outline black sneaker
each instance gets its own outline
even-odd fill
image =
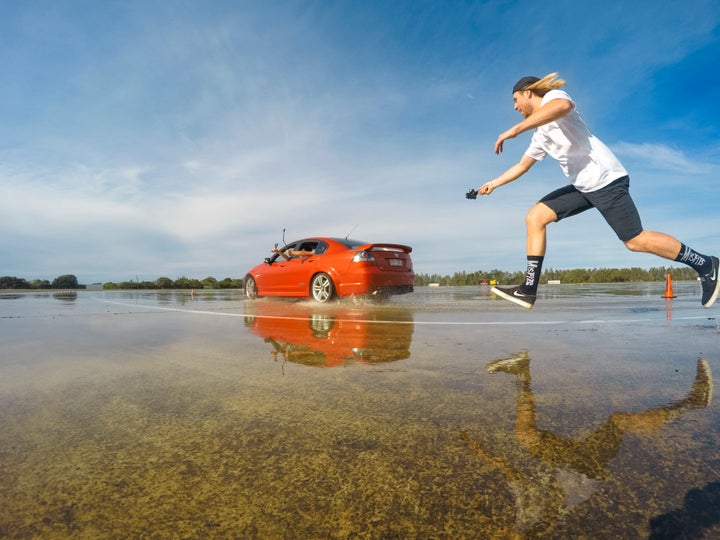
[[[536,295],[528,294],[522,291],[520,286],[514,287],[492,287],[491,292],[505,299],[528,309],[532,308],[536,299]]]
[[[720,282],[718,279],[718,267],[720,266],[720,262],[717,257],[711,256],[712,269],[709,274],[700,277],[702,288],[702,303],[703,307],[707,308],[711,307],[717,298],[720,291]]]

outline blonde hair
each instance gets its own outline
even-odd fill
[[[565,86],[566,81],[558,78],[558,73],[554,72],[547,75],[534,83],[527,86],[522,90],[529,90],[541,97],[545,96],[550,90],[556,89]]]

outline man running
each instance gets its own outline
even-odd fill
[[[532,207],[526,216],[527,236],[527,270],[525,282],[516,287],[493,287],[492,292],[503,298],[529,309],[534,305],[546,247],[546,228],[548,224],[575,215],[591,208],[597,208],[620,239],[632,251],[650,253],[688,265],[698,272],[702,287],[702,305],[707,309],[714,303],[720,291],[718,276],[718,257],[699,254],[670,235],[643,229],[637,209],[629,193],[629,174],[608,147],[592,134],[576,110],[575,102],[562,88],[566,83],[555,72],[541,78],[529,76],[521,78],[513,88],[514,107],[525,119],[499,135],[494,148],[496,154],[502,153],[505,141],[531,129],[535,129],[530,145],[518,163],[494,179],[482,185],[478,190],[479,195],[489,195],[498,187],[511,182],[523,175],[537,162],[549,155],[558,161],[570,184],[548,194]]]

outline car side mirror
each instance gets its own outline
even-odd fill
[[[270,264],[271,264],[271,259],[270,257],[266,257],[264,260],[265,263]]]

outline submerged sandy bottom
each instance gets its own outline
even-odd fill
[[[720,329],[716,309],[701,309],[695,283],[677,284],[672,305],[659,298],[663,285],[547,288],[531,312],[493,299],[485,288],[424,289],[381,305],[348,302],[327,306],[272,300],[246,302],[235,292],[108,293],[0,295],[0,538],[554,538],[612,538],[720,535],[720,414],[712,393],[712,372],[720,373]]]

